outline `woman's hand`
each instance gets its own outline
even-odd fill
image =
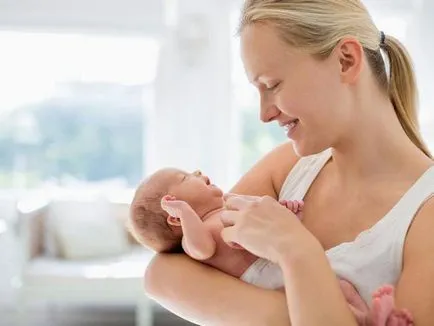
[[[225,227],[222,231],[221,235],[224,241],[228,243],[236,243],[255,255],[272,261],[278,263],[283,257],[292,252],[301,252],[297,249],[306,249],[309,245],[314,243],[318,244],[317,240],[304,227],[294,213],[289,210],[271,197],[258,197],[235,195],[226,196],[226,210],[222,214],[222,221]]]

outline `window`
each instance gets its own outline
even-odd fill
[[[151,106],[152,88],[158,52],[158,44],[154,40],[136,37],[117,37],[84,35],[0,32],[0,40],[2,47],[0,85],[3,89],[0,104],[0,188],[41,188],[52,185],[68,188],[85,187],[107,187],[126,188],[135,186],[143,175],[145,167],[145,134],[147,109]]]
[[[262,157],[278,145],[288,140],[283,129],[276,123],[265,124],[260,121],[259,116],[260,111],[259,106],[259,96],[257,91],[254,86],[249,83],[245,74],[240,56],[239,37],[232,36],[232,59],[233,65],[232,82],[234,86],[233,97],[235,110],[239,111],[239,120],[241,125],[240,142],[241,156],[240,169],[243,174]],[[232,30],[235,31],[238,23],[239,13],[239,8],[237,7],[232,14],[231,20],[232,24]]]

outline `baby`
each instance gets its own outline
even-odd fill
[[[143,245],[157,252],[166,253],[184,252],[191,257],[230,275],[257,286],[269,289],[284,289],[283,277],[279,266],[267,260],[258,257],[245,250],[234,245],[230,246],[222,240],[220,234],[223,227],[220,217],[221,213],[224,209],[223,191],[209,181],[211,180],[199,171],[189,173],[176,169],[169,168],[157,171],[141,184],[137,190],[132,203],[129,225],[130,230],[134,237]],[[391,326],[412,325],[412,317],[406,310],[396,311],[393,299],[393,287],[382,287],[374,294],[371,310],[364,302],[358,294],[355,288],[348,282],[341,280],[340,285],[346,299],[355,315],[360,325]],[[280,202],[300,218],[303,207],[303,202],[295,201],[282,201]]]

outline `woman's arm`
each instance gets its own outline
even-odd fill
[[[434,239],[433,235],[434,225],[434,197],[425,204],[416,217],[408,233],[404,250],[403,270],[399,281],[396,288],[396,292],[397,308],[407,308],[412,314],[414,318],[414,324],[418,326],[423,326],[434,325]]]
[[[189,320],[205,325],[289,325],[288,314],[284,295],[279,292],[263,290],[247,284],[214,269],[194,261],[183,255],[157,255],[148,267],[145,278],[145,290],[150,296],[173,312]],[[238,183],[230,192],[249,195],[268,195],[276,199],[287,174],[298,160],[290,142],[280,146],[271,152],[253,167]]]
[[[160,254],[153,260],[147,270],[145,277],[145,284],[146,292],[155,300],[167,309],[184,318],[199,325],[210,326],[223,326],[227,325],[248,326],[262,326],[266,325],[281,326],[290,326],[284,293],[276,291],[265,290],[248,284],[208,266],[197,262],[184,255],[172,254]]]
[[[249,170],[230,191],[231,193],[256,196],[263,196],[267,195],[273,198],[277,199],[282,186],[288,174],[300,158],[295,153],[291,143],[284,143],[272,151]]]
[[[341,290],[337,278],[330,265],[321,244],[302,224],[295,214],[291,213],[274,199],[269,197],[262,197],[254,201],[238,196],[233,196],[226,201],[226,209],[222,214],[222,221],[225,226],[221,234],[224,241],[228,243],[236,243],[257,256],[266,258],[279,264],[282,269],[288,305],[288,309],[292,325],[302,326],[330,326],[335,325],[356,326],[357,322],[349,307]]]
[[[307,254],[300,253],[283,259],[279,264],[282,268],[285,281],[285,289],[287,297],[288,309],[291,316],[292,325],[327,326],[338,325],[353,326],[357,326],[357,322],[354,315],[350,309],[341,289],[338,280],[329,263],[319,242],[317,247],[310,250],[305,250]]]

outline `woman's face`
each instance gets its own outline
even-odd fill
[[[263,122],[277,121],[284,128],[288,138],[292,139],[296,151],[299,155],[304,156],[317,153],[333,145],[343,131],[344,121],[348,114],[346,108],[349,100],[347,88],[342,81],[340,60],[338,55],[333,53],[327,59],[319,60],[310,55],[292,48],[283,41],[272,26],[264,24],[251,24],[243,29],[241,36],[241,52],[245,70],[250,81],[258,90],[260,94],[260,117]]]

